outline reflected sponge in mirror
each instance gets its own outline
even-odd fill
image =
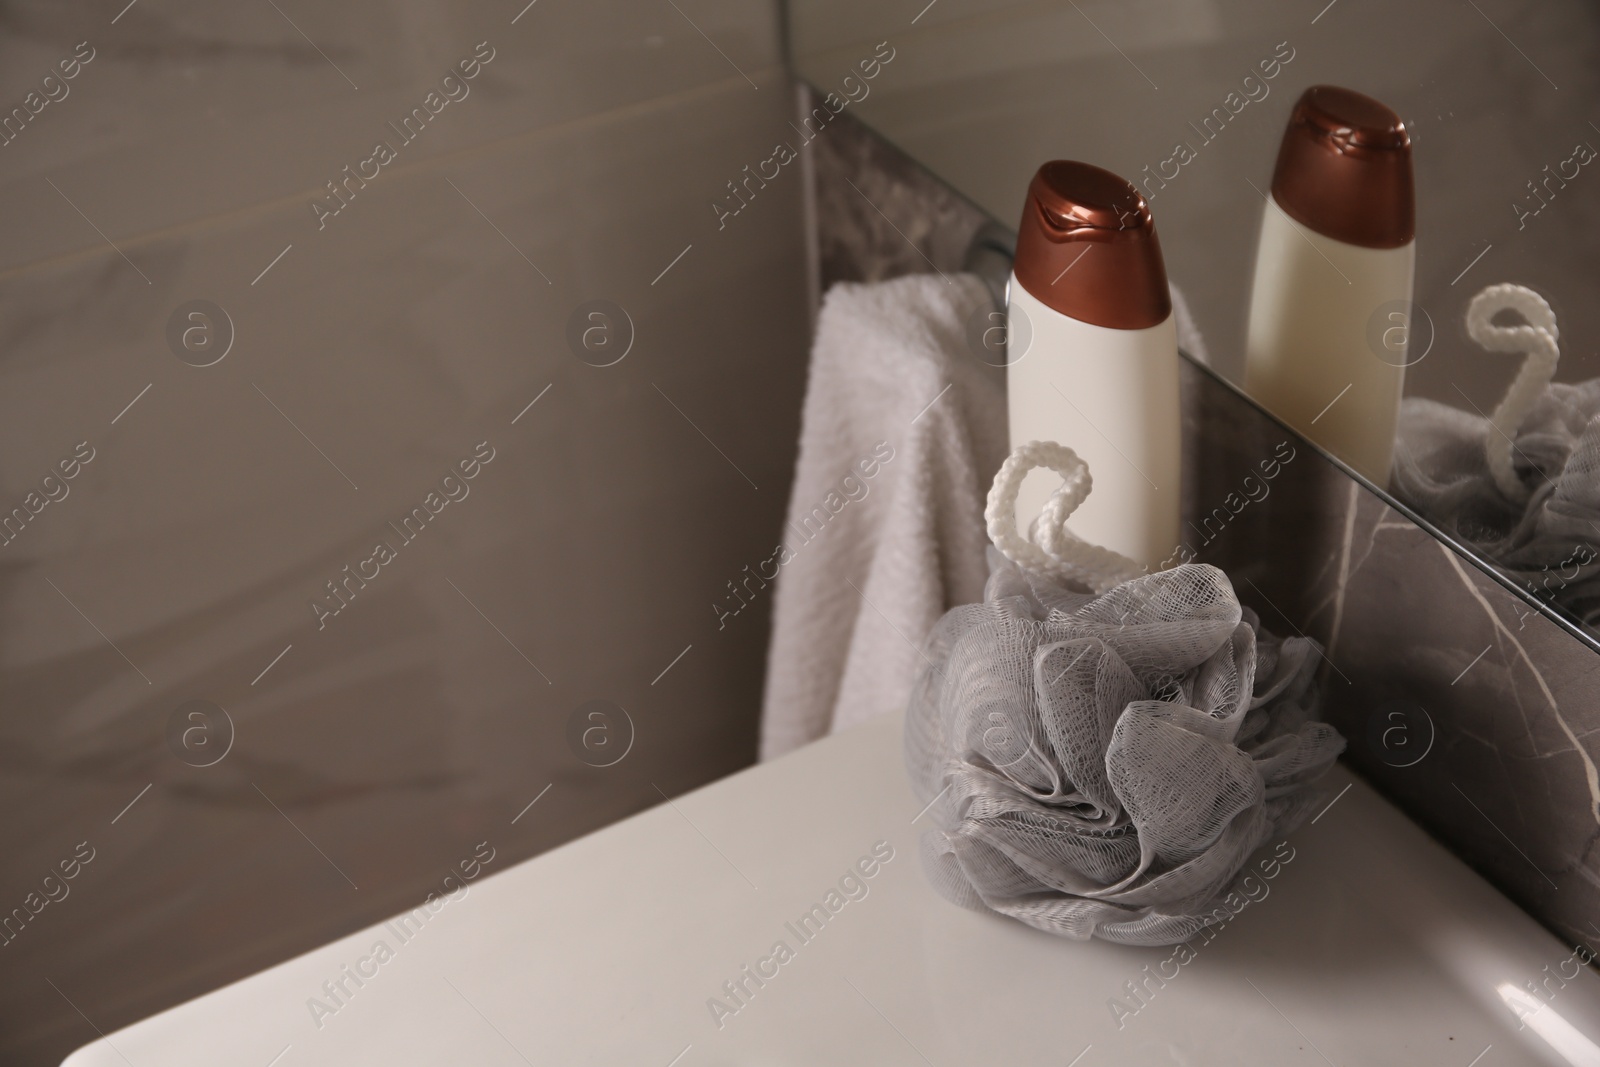
[[[1394,495],[1450,537],[1493,564],[1537,601],[1555,605],[1592,630],[1600,621],[1600,389],[1600,378],[1573,383],[1552,382],[1560,354],[1555,314],[1541,296],[1518,284],[1490,285],[1473,298],[1466,314],[1468,336],[1485,349],[1523,357],[1523,363],[1504,397],[1488,415],[1423,398],[1409,398],[1403,403],[1393,477]]]

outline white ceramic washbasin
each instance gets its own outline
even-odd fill
[[[1006,920],[957,909],[929,890],[914,845],[923,823],[901,767],[897,715],[753,768],[477,882],[403,939],[393,923],[374,926],[110,1035],[72,1054],[68,1067],[297,1067],[301,1065],[576,1064],[699,1067],[703,1065],[1030,1065],[1391,1064],[1466,1067],[1600,1062],[1600,978],[1572,960],[1573,953],[1341,767],[1326,780],[1337,800],[1291,838],[1263,896],[1181,964],[1171,951],[1059,940]],[[870,878],[840,881],[877,848]],[[838,910],[796,934],[811,907]],[[743,1005],[723,984],[743,981]],[[1144,1000],[1130,996],[1128,982],[1144,982]],[[345,966],[368,973],[358,987]],[[1523,986],[1548,981],[1537,997]]]

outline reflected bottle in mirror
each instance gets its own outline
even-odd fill
[[[1414,266],[1414,192],[1410,136],[1397,114],[1379,102],[1348,89],[1314,85],[1296,103],[1281,144],[1259,238],[1248,323],[1245,386],[1251,396],[1306,437],[1326,449],[1381,489],[1388,485],[1407,355]]]

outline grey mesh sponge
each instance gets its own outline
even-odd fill
[[[1230,914],[1222,904],[1252,852],[1296,826],[1317,798],[1309,788],[1345,747],[1337,731],[1316,719],[1316,645],[1305,638],[1276,639],[1237,600],[1226,574],[1211,566],[1191,564],[1135,578],[1095,597],[1021,570],[993,551],[984,603],[954,608],[933,628],[924,651],[928,662],[913,691],[906,722],[905,757],[910,778],[934,828],[922,835],[923,863],[938,892],[959,905],[1006,915],[1053,934],[1143,945],[1175,945]]]

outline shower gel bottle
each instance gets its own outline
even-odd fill
[[[1147,203],[1129,181],[1082,162],[1052,161],[1041,166],[1030,184],[1019,228],[1016,255],[1007,293],[1009,439],[1013,447],[1035,440],[1055,441],[1072,448],[1089,466],[1093,491],[1066,524],[1077,537],[1119,552],[1152,571],[1172,560],[1179,542],[1181,457],[1178,361],[1175,327],[1162,254]],[[1060,481],[1037,469],[1023,482],[1017,505],[1018,528],[1026,532]]]
[[[1258,246],[1247,331],[1244,390],[1261,405],[1383,489],[1388,484],[1411,331],[1414,260],[1414,189],[1410,137],[1398,114],[1377,101],[1347,89],[1319,85],[1306,90],[1294,108],[1280,148]]]

